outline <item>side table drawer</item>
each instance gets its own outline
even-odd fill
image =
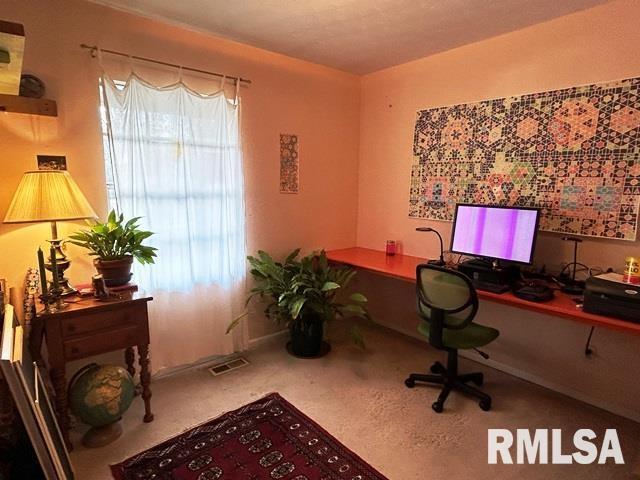
[[[134,345],[142,341],[146,337],[146,333],[137,324],[125,327],[70,340],[64,341],[64,355],[66,360],[73,360],[121,349]]]
[[[144,315],[144,312],[140,312],[135,308],[127,308],[125,309],[114,310],[83,315],[64,319],[61,321],[62,333],[63,338],[67,338],[92,332],[101,330],[128,326],[140,318],[139,315]]]

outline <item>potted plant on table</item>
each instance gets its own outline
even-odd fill
[[[340,293],[350,282],[356,272],[348,267],[338,267],[330,266],[324,250],[298,259],[300,249],[296,249],[282,262],[275,262],[270,255],[260,250],[256,256],[249,256],[250,272],[255,281],[255,287],[251,289],[247,304],[255,297],[265,298],[269,300],[264,312],[267,317],[287,326],[290,330],[291,340],[288,346],[293,355],[304,357],[314,357],[319,355],[322,349],[324,325],[327,321],[348,315],[366,317],[367,312],[364,306],[367,300],[365,296],[359,293],[352,293],[346,302],[342,301]],[[362,345],[362,339],[356,329],[351,332],[355,342]],[[228,332],[239,322],[237,318],[229,327]]]
[[[112,209],[105,223],[96,222],[89,230],[80,230],[69,237],[71,243],[89,250],[89,255],[96,257],[93,262],[97,270],[103,277],[107,286],[112,287],[126,284],[132,277],[131,269],[134,258],[142,264],[153,264],[157,248],[143,245],[143,241],[150,237],[154,233],[140,229],[137,223],[141,217],[135,217],[125,222],[123,213],[118,216]]]

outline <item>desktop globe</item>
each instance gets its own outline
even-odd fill
[[[90,364],[78,371],[72,380],[69,389],[69,403],[71,410],[78,419],[92,427],[83,437],[83,444],[88,447],[96,447],[103,446],[117,439],[122,434],[122,428],[119,421],[132,402],[135,390],[131,375],[123,368],[118,366]]]

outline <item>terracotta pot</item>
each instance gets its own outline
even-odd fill
[[[133,256],[127,256],[123,258],[115,260],[110,260],[94,259],[94,265],[98,273],[102,274],[107,287],[113,287],[123,285],[129,282],[132,276],[131,269],[133,261]]]

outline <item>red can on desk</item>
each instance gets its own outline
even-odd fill
[[[386,245],[386,254],[387,256],[391,256],[395,255],[397,250],[396,245],[396,241],[392,240],[387,240]]]

